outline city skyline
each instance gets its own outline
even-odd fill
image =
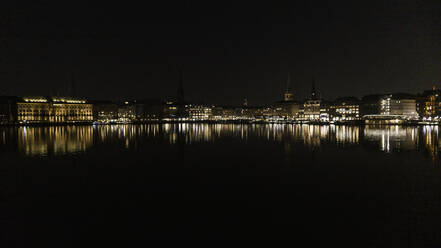
[[[0,218],[3,227],[0,238],[1,247],[179,247],[187,245],[194,247],[278,247],[291,246],[324,247],[441,247],[441,92],[441,0],[352,0],[240,1],[161,0],[155,1],[3,1],[0,8]]]

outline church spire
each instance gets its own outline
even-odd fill
[[[312,81],[311,94],[311,99],[317,99],[318,96],[317,95],[316,87],[315,82],[315,77],[313,73],[312,77]]]
[[[288,73],[288,75],[286,89],[287,92],[291,90],[291,82],[290,73]]]
[[[284,101],[288,102],[289,101],[293,101],[293,95],[291,91],[291,80],[290,73],[288,73],[288,77],[287,81],[286,88],[284,95]]]

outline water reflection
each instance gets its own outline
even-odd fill
[[[265,125],[213,124],[188,124],[182,123],[178,124],[121,125],[49,127],[26,127],[0,128],[0,146],[5,147],[16,147],[19,152],[29,156],[48,155],[62,155],[83,152],[96,145],[109,143],[121,145],[127,149],[135,148],[140,142],[159,141],[173,145],[178,144],[211,143],[224,140],[229,141],[234,140],[246,143],[261,140],[265,141],[283,143],[286,151],[291,150],[292,144],[299,144],[313,149],[318,148],[325,144],[335,145],[341,147],[367,144],[387,153],[414,150],[422,148],[428,151],[431,156],[437,157],[440,150],[440,143],[437,126],[406,127],[402,126],[344,126],[294,125],[272,124]]]
[[[64,127],[58,126],[56,127],[21,127],[17,128],[17,143],[19,151],[31,156],[38,155],[48,155],[46,154],[60,155],[85,151],[93,145],[93,132],[92,127],[82,126],[74,126]]]
[[[379,148],[383,151],[388,152],[404,150],[413,150],[417,149],[418,145],[418,138],[419,127],[413,127],[391,126],[365,126],[363,134],[366,141],[378,144]]]

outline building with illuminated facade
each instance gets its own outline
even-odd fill
[[[340,98],[333,102],[329,107],[329,117],[330,121],[337,122],[342,122],[355,121],[360,120],[360,102],[357,98],[353,97],[343,97],[345,98]]]
[[[293,119],[298,117],[299,115],[300,105],[298,102],[294,101],[294,97],[292,92],[291,87],[290,75],[288,75],[287,85],[285,91],[283,95],[283,101],[279,101],[275,103],[273,107],[274,111],[274,114],[279,117],[286,119]]]
[[[417,109],[420,116],[427,119],[439,118],[441,115],[441,90],[437,89],[434,86],[433,89],[424,91],[422,94],[417,97]]]
[[[127,123],[132,122],[136,120],[136,108],[135,101],[125,101],[119,105],[118,108],[118,122],[123,123]]]
[[[400,124],[411,121],[417,120],[419,117],[417,110],[417,103],[414,96],[407,94],[390,94],[381,96],[379,99],[378,102],[378,114],[367,114],[363,115],[364,120],[365,118],[365,123],[370,124]]]
[[[75,123],[77,122],[82,123],[93,122],[93,111],[92,104],[87,103],[86,100],[69,97],[24,97],[18,99],[14,107],[16,108],[14,121],[20,123]]]
[[[319,97],[315,87],[315,82],[313,78],[311,93],[310,97],[304,102],[303,107],[303,115],[302,119],[304,120],[311,121],[328,121],[329,119],[326,112],[327,109],[324,107],[323,100]]]
[[[164,109],[168,106],[160,99],[146,99],[144,100],[136,101],[135,105],[136,119],[138,122],[142,122],[157,121],[161,119],[165,116],[164,113],[166,109]]]
[[[93,102],[93,117],[94,121],[101,123],[114,123],[118,121],[118,104],[115,103],[110,101],[97,101]]]
[[[212,113],[212,109],[210,106],[198,105],[187,105],[188,116],[189,120],[198,121],[207,120],[211,120],[213,116]]]
[[[380,104],[380,114],[383,115],[397,116],[401,116],[412,119],[417,119],[418,115],[416,107],[416,102],[415,97],[405,94],[395,94],[393,95],[387,95],[381,99]]]
[[[241,108],[239,108],[231,106],[213,106],[212,109],[212,116],[213,120],[226,121],[233,121],[239,119],[241,116]],[[245,108],[248,106],[242,106]]]

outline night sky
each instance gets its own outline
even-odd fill
[[[162,1],[140,5],[123,1],[96,4],[74,1],[70,5],[63,1],[57,4],[41,2],[24,5],[10,3],[0,8],[1,59],[0,92],[18,95],[33,95],[64,94],[72,73],[75,73],[77,94],[93,99],[175,97],[180,67],[184,73],[184,89],[188,100],[222,104],[240,104],[245,96],[251,105],[263,104],[281,100],[288,73],[291,73],[294,96],[301,101],[310,91],[312,74],[315,75],[317,87],[323,97],[331,100],[340,96],[360,96],[373,93],[402,92],[418,93],[435,85],[441,87],[441,0],[392,0],[372,1],[295,1],[288,5],[270,1],[243,3],[236,1]]]

